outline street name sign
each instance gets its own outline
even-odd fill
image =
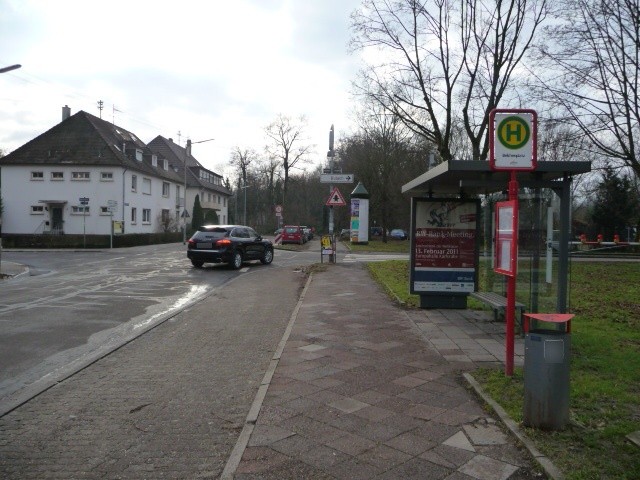
[[[337,183],[335,184],[342,183],[353,183],[354,179],[354,174],[322,174],[320,179],[321,183]]]

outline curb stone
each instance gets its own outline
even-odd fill
[[[498,403],[485,393],[480,385],[470,373],[464,373],[463,377],[475,391],[494,411],[511,432],[522,444],[529,451],[531,455],[544,471],[548,477],[554,480],[564,480],[564,476],[560,470],[553,464],[551,460],[539,451],[535,446],[521,431],[516,423]]]

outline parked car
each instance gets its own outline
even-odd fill
[[[312,239],[313,237],[313,233],[311,228],[303,225],[304,226],[301,226],[302,229],[306,239],[305,241],[308,241]]]
[[[226,263],[234,269],[239,269],[245,260],[258,260],[263,264],[267,265],[272,262],[274,253],[272,242],[263,238],[250,227],[239,225],[207,225],[199,227],[197,231],[188,241],[187,255],[194,267],[201,268],[204,263]]]
[[[340,235],[339,235],[341,240],[348,240],[350,239],[351,231],[350,229],[343,229],[340,231]]]
[[[375,236],[382,236],[383,234],[383,228],[381,227],[370,227],[370,234],[372,237]]]
[[[301,245],[306,242],[305,236],[301,226],[293,225],[285,225],[284,228],[281,242],[283,245],[287,243],[295,243]]]
[[[407,232],[401,229],[392,229],[389,235],[392,239],[403,240],[404,240],[408,239],[408,235]]]
[[[282,234],[284,229],[283,228],[279,228],[274,231],[274,236],[276,236]]]

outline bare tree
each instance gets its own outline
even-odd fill
[[[547,14],[547,0],[364,0],[361,9],[352,14],[352,48],[360,50],[379,49],[381,61],[368,67],[358,87],[361,93],[374,99],[389,112],[397,116],[412,130],[437,146],[440,159],[445,161],[453,158],[452,143],[456,127],[462,124],[470,145],[471,155],[474,160],[487,159],[489,113],[503,101],[517,101],[517,93],[507,90],[513,81],[516,69],[531,46],[536,32]]]
[[[267,158],[260,161],[257,166],[257,169],[263,179],[268,196],[268,202],[269,206],[275,205],[277,202],[275,187],[278,173],[281,167],[280,161],[276,158],[272,156],[268,156]]]
[[[252,162],[258,159],[258,155],[255,150],[248,148],[242,148],[236,145],[232,150],[229,164],[234,167],[235,167],[239,175],[243,182],[243,186],[247,184],[247,179],[248,169]]]
[[[265,132],[268,138],[268,144],[266,147],[269,157],[277,159],[281,164],[284,171],[283,204],[286,202],[286,194],[289,181],[290,170],[299,163],[303,163],[308,161],[308,156],[311,152],[313,147],[308,141],[305,130],[307,125],[306,117],[302,116],[295,120],[280,113],[275,120],[265,128]]]
[[[559,0],[559,12],[556,24],[546,29],[547,44],[539,50],[541,60],[535,74],[542,85],[539,94],[560,108],[558,117],[574,123],[590,141],[596,149],[610,161],[628,166],[640,177],[640,159],[638,155],[638,143],[640,139],[640,105],[638,97],[640,86],[640,3],[636,0]]]

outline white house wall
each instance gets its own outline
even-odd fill
[[[169,196],[162,196],[163,179],[117,167],[89,167],[77,165],[45,165],[21,166],[5,165],[0,169],[1,192],[4,209],[2,217],[2,231],[6,234],[39,234],[50,229],[52,223],[50,202],[61,202],[62,210],[63,230],[65,234],[109,234],[111,230],[110,220],[124,220],[125,233],[151,233],[162,231],[158,219],[163,209],[169,210],[172,216],[176,214],[176,184],[169,182]],[[72,208],[80,206],[79,198],[88,197],[89,214],[74,213]],[[109,206],[109,201],[118,203],[112,216],[101,212],[101,207]],[[72,180],[72,172],[89,172],[89,180]],[[151,180],[151,194],[143,193],[143,184],[145,177]],[[150,222],[143,222],[143,209],[151,209]],[[132,174],[137,176],[138,187],[136,192],[132,191],[131,184]],[[137,208],[137,222],[131,223],[131,208]],[[62,172],[63,178],[56,180],[52,179],[52,172]],[[42,179],[32,179],[32,172],[42,172]],[[33,206],[43,206],[42,212],[33,213]],[[112,179],[103,179],[103,173],[112,174]]]

